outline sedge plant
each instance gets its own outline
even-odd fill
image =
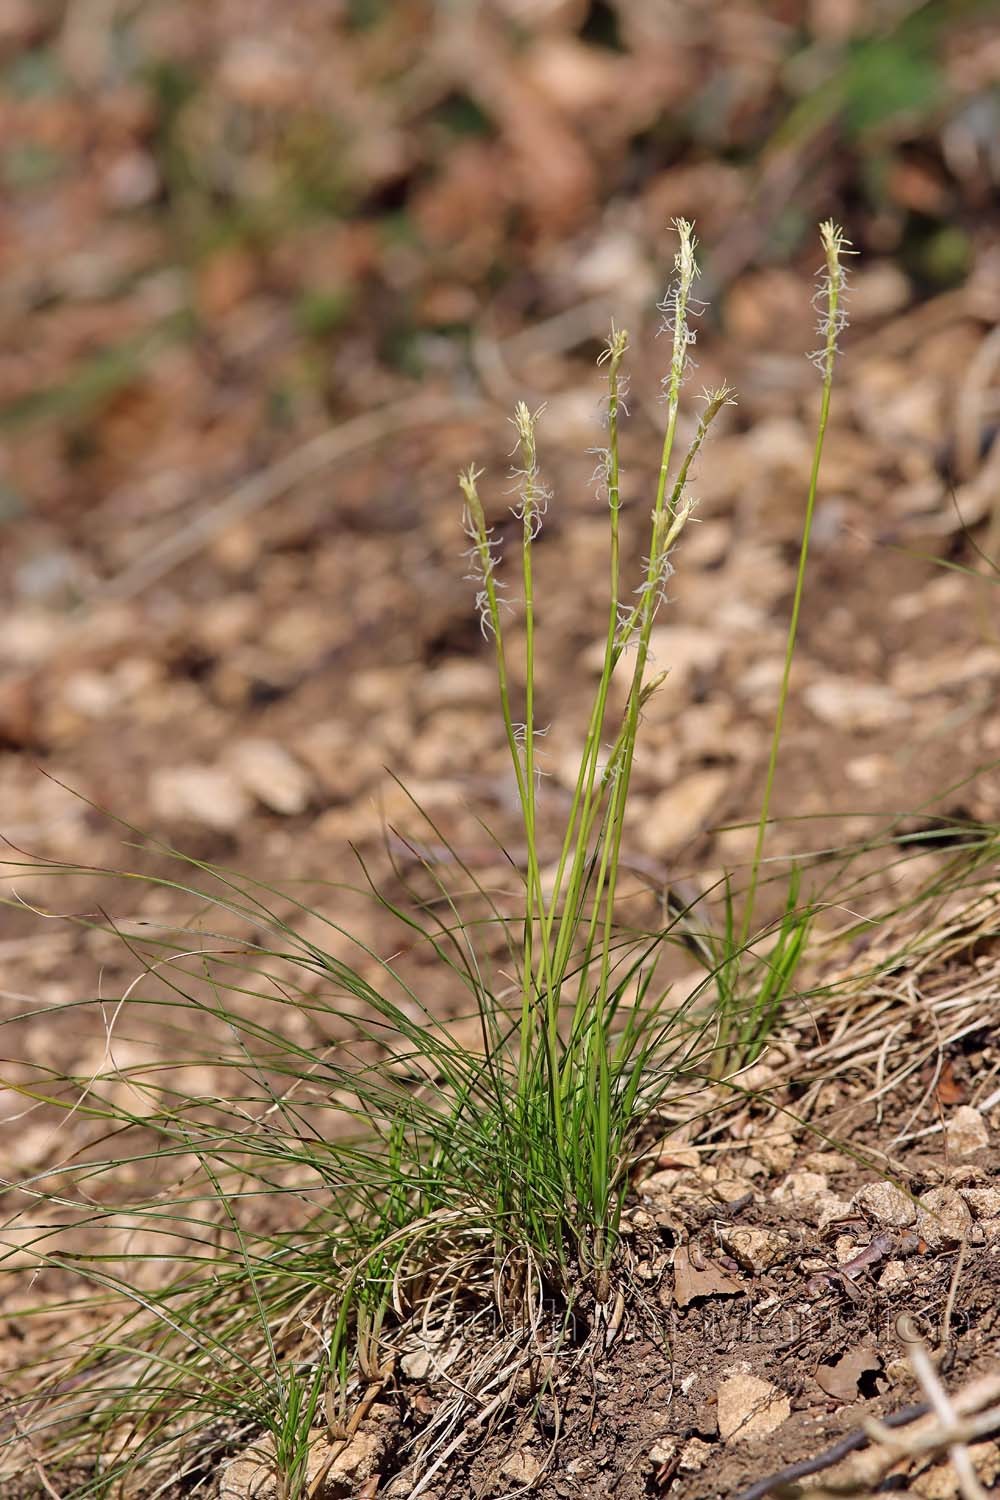
[[[479,1047],[463,1042],[422,983],[300,898],[168,850],[180,873],[141,877],[207,913],[190,931],[122,937],[141,967],[106,1029],[154,1025],[159,1059],[119,1067],[110,1041],[104,1066],[74,1079],[43,1068],[5,1080],[31,1111],[76,1122],[86,1147],[15,1184],[19,1218],[56,1199],[90,1248],[70,1254],[41,1229],[29,1249],[38,1265],[88,1279],[97,1298],[124,1298],[119,1314],[59,1376],[100,1394],[84,1421],[56,1399],[39,1409],[27,1395],[17,1425],[74,1462],[104,1434],[103,1485],[198,1440],[208,1410],[267,1433],[283,1500],[301,1500],[311,1427],[320,1412],[334,1437],[349,1431],[351,1399],[390,1380],[399,1343],[417,1310],[448,1322],[492,1308],[508,1337],[539,1342],[543,1306],[556,1307],[555,1339],[564,1339],[570,1313],[592,1329],[611,1326],[622,1297],[620,1222],[641,1132],[672,1091],[690,1094],[757,1057],[793,986],[812,918],[794,876],[760,957],[753,925],[844,300],[843,234],[824,224],[822,403],[785,667],[751,877],[742,910],[728,892],[724,927],[695,932],[705,979],[677,1001],[660,969],[664,952],[691,939],[690,913],[674,912],[648,934],[622,926],[619,913],[632,779],[644,708],[666,673],[652,658],[653,631],[694,504],[689,485],[700,450],[734,393],[726,386],[705,393],[690,436],[681,440],[682,395],[690,365],[698,271],[693,226],[680,219],[673,279],[662,308],[671,351],[664,386],[664,431],[641,563],[624,555],[620,440],[628,335],[613,326],[599,361],[606,380],[606,440],[597,469],[610,523],[608,598],[602,661],[564,828],[553,856],[540,820],[534,551],[549,500],[538,455],[539,414],[520,403],[515,414],[521,660],[515,660],[498,534],[475,466],[459,477],[479,621],[495,660],[500,710],[526,849],[512,915],[452,850],[465,889],[457,893],[428,859],[430,892],[415,907],[372,886],[381,905],[478,1021]],[[92,1248],[93,1234],[130,1235],[155,1230],[157,1249],[113,1253]],[[480,1389],[479,1406],[490,1410],[507,1389],[501,1369]],[[134,1142],[127,1188],[112,1190],[126,1140]],[[187,1081],[193,1067],[212,1068],[210,1095]],[[162,1273],[137,1292],[138,1268]],[[136,1192],[136,1179],[158,1181],[155,1194]]]
[[[674,281],[663,307],[673,342],[666,384],[666,422],[644,566],[634,594],[624,592],[620,536],[621,487],[619,433],[627,334],[613,328],[601,357],[608,378],[608,444],[600,458],[610,517],[609,609],[603,660],[552,888],[544,889],[536,820],[533,549],[548,499],[538,471],[535,415],[520,403],[515,416],[518,443],[525,658],[523,723],[514,720],[494,531],[488,526],[474,467],[461,477],[483,632],[493,641],[505,735],[510,752],[527,848],[516,1085],[510,1124],[525,1159],[561,1192],[563,1208],[547,1249],[561,1259],[569,1252],[594,1271],[604,1301],[638,1111],[647,1107],[652,1064],[665,1038],[663,1009],[648,1001],[656,950],[622,965],[615,916],[625,819],[642,707],[659,682],[647,678],[652,632],[672,569],[671,556],[691,513],[688,475],[712,423],[733,396],[728,386],[708,393],[693,436],[673,473],[681,392],[688,365],[696,246],[691,225],[680,219]],[[631,669],[624,713],[606,752],[611,677],[629,653]],[[627,1004],[628,985],[636,981],[644,1004]]]

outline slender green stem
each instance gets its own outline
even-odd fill
[[[651,540],[645,588],[642,597],[623,633],[616,615],[609,624],[608,641],[599,693],[601,718],[597,719],[597,705],[591,722],[593,732],[585,750],[585,759],[593,755],[593,774],[596,770],[608,683],[622,649],[650,594],[651,584],[662,561],[657,554],[657,542],[663,540],[663,521],[668,479],[678,420],[681,389],[687,364],[687,352],[691,337],[688,326],[688,312],[692,287],[698,272],[695,256],[696,244],[690,223],[678,219],[674,222],[681,240],[675,262],[675,281],[664,305],[672,335],[672,358],[667,383],[668,410],[652,517]],[[567,963],[579,920],[578,898],[588,855],[592,822],[584,824],[577,833],[570,882],[574,900],[567,906],[557,942],[556,971]],[[626,719],[633,736],[638,719],[628,709]],[[599,904],[602,879],[596,899]],[[587,812],[594,806],[589,798]]]
[[[526,880],[526,933],[533,922],[533,914],[541,905],[540,875],[534,843],[533,785],[530,792],[512,711],[499,596],[495,573],[497,561],[477,486],[479,472],[472,467],[458,477],[466,505],[467,534],[472,542],[471,554],[477,569],[475,576],[481,586],[477,601],[484,633],[492,635],[503,724],[526,830],[530,831]],[[521,1052],[518,1077],[518,1099],[524,1104],[532,1055],[531,1041],[534,998],[534,973],[529,939],[522,966]],[[553,1125],[560,1162],[565,1158],[561,1112],[554,1110]],[[545,1026],[550,1072],[553,1061],[550,1028]],[[524,416],[531,422],[530,415],[524,407]],[[523,417],[519,407],[518,420]]]
[[[654,511],[654,526],[646,579],[642,596],[627,624],[638,626],[637,654],[628,700],[620,754],[613,785],[609,834],[614,846],[611,860],[602,863],[602,873],[598,876],[597,899],[601,896],[604,868],[609,871],[608,889],[605,901],[605,929],[604,950],[607,961],[613,920],[614,897],[622,836],[641,708],[652,687],[644,682],[653,625],[657,614],[671,552],[691,512],[691,502],[682,499],[692,465],[717,414],[733,398],[729,387],[723,387],[709,395],[708,404],[681,465],[672,488],[669,507]],[[602,959],[602,978],[598,994],[603,999],[607,993],[606,963]]]
[[[477,486],[478,473],[471,468],[458,480],[466,501],[468,533],[473,543],[472,552],[478,566],[479,603],[485,630],[493,635],[503,720],[528,842],[526,875],[525,944],[522,954],[521,1051],[518,1066],[518,1096],[523,1128],[530,1129],[523,1112],[531,1106],[529,1081],[533,1060],[532,1044],[536,988],[536,968],[533,952],[533,930],[536,915],[545,910],[535,836],[533,725],[533,601],[528,609],[532,623],[528,667],[528,721],[525,725],[525,753],[522,758],[518,729],[513,719],[495,572],[496,563]],[[569,1187],[564,1123],[559,1086],[558,986],[554,981],[549,944],[541,944],[541,980],[545,995],[541,1027],[548,1082],[551,1122],[557,1156],[567,1191]],[[539,498],[534,433],[535,418],[521,402],[515,414],[526,484],[522,495],[524,576],[529,602],[532,596],[531,543],[539,518]]]
[[[535,989],[535,973],[533,943],[536,914],[536,893],[539,889],[536,831],[534,739],[534,605],[532,545],[538,512],[537,465],[533,419],[524,403],[520,403],[515,418],[519,438],[524,486],[521,497],[522,539],[522,569],[525,627],[525,694],[523,819],[527,846],[526,904],[523,934],[521,1031],[518,1082],[518,1100],[522,1110],[526,1103]]]
[[[821,403],[813,454],[791,614],[787,636],[784,663],[772,735],[768,764],[740,935],[740,949],[744,948],[749,940],[769,819],[803,596],[817,491],[830,405],[839,334],[845,323],[844,299],[847,284],[840,256],[851,252],[840,228],[828,221],[820,227],[826,259],[826,275],[819,292],[823,345],[816,358],[822,373]]]
[[[559,983],[552,969],[550,948],[544,938],[540,946],[541,974],[536,980],[534,937],[536,919],[544,918],[544,903],[536,838],[535,731],[534,687],[534,601],[532,555],[533,541],[541,519],[545,499],[538,475],[535,425],[537,418],[522,401],[517,407],[514,421],[518,433],[523,485],[520,506],[522,522],[522,575],[524,595],[526,651],[525,676],[524,767],[522,801],[527,850],[526,897],[522,983],[521,1051],[519,1060],[518,1095],[522,1110],[530,1105],[528,1085],[531,1057],[532,1013],[538,988],[544,987],[545,1001],[542,1020],[552,1126],[560,1168],[566,1176],[564,1119],[559,1088]]]
[[[523,809],[526,805],[524,773],[517,743],[516,728],[511,709],[509,683],[503,637],[500,602],[495,574],[496,564],[490,534],[477,488],[480,471],[470,468],[458,478],[466,502],[469,536],[473,543],[472,553],[479,570],[477,577],[482,587],[477,600],[484,634],[492,634],[503,725],[516,779],[519,799]]]
[[[606,478],[610,516],[610,597],[604,657],[554,883],[545,919],[545,942],[550,947],[553,927],[560,901],[566,865],[572,848],[573,862],[564,912],[560,924],[554,967],[556,975],[563,976],[578,921],[582,882],[589,844],[602,738],[611,679],[616,659],[615,649],[620,593],[620,461],[619,457],[620,365],[627,348],[627,333],[613,329],[601,360],[608,360],[608,405],[609,439],[606,457]]]

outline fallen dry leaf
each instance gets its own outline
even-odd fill
[[[963,1104],[967,1103],[967,1090],[965,1086],[954,1078],[952,1061],[948,1059],[945,1063],[935,1091],[938,1101],[944,1105]]]
[[[883,1371],[883,1363],[880,1357],[870,1345],[860,1344],[844,1353],[834,1364],[819,1365],[816,1374],[817,1382],[824,1393],[841,1402],[850,1402],[856,1399],[861,1392],[861,1382],[866,1375],[875,1376]]]
[[[692,1265],[688,1247],[680,1246],[675,1250],[674,1263],[674,1301],[680,1307],[685,1307],[694,1300],[715,1296],[732,1296],[741,1294],[744,1289],[741,1284],[712,1262],[706,1262],[704,1269],[697,1269]]]

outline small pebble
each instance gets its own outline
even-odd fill
[[[914,1223],[917,1217],[917,1208],[912,1199],[891,1183],[882,1181],[868,1184],[860,1189],[854,1196],[852,1203],[881,1225],[893,1228],[904,1228]]]
[[[960,1194],[952,1187],[939,1187],[930,1190],[920,1197],[920,1210],[917,1216],[916,1229],[930,1250],[934,1250],[961,1243],[966,1236],[971,1223],[970,1211]]]
[[[972,1106],[964,1105],[955,1109],[946,1126],[946,1143],[948,1151],[954,1155],[966,1155],[989,1146],[990,1142],[989,1130],[980,1112]]]

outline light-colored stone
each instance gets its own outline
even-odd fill
[[[806,685],[802,693],[806,705],[815,716],[823,722],[846,731],[874,730],[909,717],[909,707],[881,684],[860,682],[856,679],[831,675]]]
[[[851,757],[844,763],[844,772],[847,778],[856,785],[867,788],[873,788],[885,783],[892,777],[896,766],[892,757],[883,753],[875,752],[870,754]]]
[[[114,674],[89,670],[82,670],[71,675],[63,684],[62,697],[67,706],[84,718],[99,719],[106,717],[118,706],[122,695]]]
[[[311,779],[307,771],[282,745],[272,740],[252,738],[240,741],[228,751],[227,759],[238,781],[266,808],[281,815],[289,816],[302,813],[308,805],[312,790]]]
[[[640,1189],[643,1199],[654,1206],[668,1206],[674,1196],[679,1185],[693,1180],[691,1170],[683,1169],[666,1169],[653,1174],[642,1182]]]
[[[772,1062],[761,1059],[742,1071],[740,1075],[740,1084],[744,1097],[754,1092],[764,1093],[775,1084],[779,1073]],[[791,1144],[792,1138],[788,1131],[775,1131],[762,1138],[771,1141],[779,1140]]]
[[[794,1205],[796,1211],[800,1216],[821,1227],[842,1217],[849,1211],[848,1205],[829,1189],[826,1173],[807,1170],[799,1170],[789,1174],[772,1195],[776,1202]]]
[[[725,1441],[764,1437],[777,1429],[790,1415],[790,1402],[788,1397],[774,1385],[740,1368],[727,1373],[717,1389],[717,1411],[720,1437]]]
[[[636,838],[647,853],[658,855],[688,842],[707,827],[714,811],[731,780],[730,773],[722,768],[709,768],[691,774],[644,804],[636,804]]]
[[[704,626],[680,626],[676,624],[655,625],[650,636],[650,660],[652,668],[657,671],[668,669],[675,688],[678,678],[683,678],[685,685],[697,671],[710,672],[716,668],[721,657],[723,641],[719,634]]]
[[[878,1223],[888,1228],[904,1228],[913,1224],[917,1217],[917,1207],[908,1195],[891,1183],[882,1181],[865,1185],[853,1196],[852,1205],[857,1207]]]
[[[525,1450],[510,1454],[502,1463],[500,1470],[501,1476],[517,1484],[531,1484],[538,1477],[542,1470],[542,1464],[533,1454]]]
[[[857,1251],[858,1247],[852,1236],[841,1234],[834,1241],[834,1252],[838,1267],[852,1260]]]
[[[769,1169],[766,1164],[754,1155],[748,1153],[739,1155],[740,1172],[746,1177],[752,1179],[770,1176]]]
[[[803,1170],[828,1174],[835,1173],[853,1165],[851,1159],[841,1152],[830,1150],[818,1150],[810,1152],[803,1160],[802,1165]]]
[[[294,741],[294,752],[297,759],[304,763],[317,783],[336,802],[347,802],[356,797],[362,789],[380,776],[387,753],[373,740],[359,742],[346,724],[336,720],[320,720],[299,732]]]
[[[773,1230],[737,1226],[720,1231],[720,1240],[725,1249],[746,1269],[758,1274],[773,1265],[787,1250],[789,1242],[787,1237]]]
[[[889,674],[892,688],[905,697],[926,696],[944,689],[954,690],[964,683],[983,682],[1000,673],[1000,650],[991,645],[970,650],[967,645],[929,657],[923,653],[900,659]]]
[[[944,1186],[932,1189],[921,1196],[916,1223],[916,1231],[929,1247],[933,1250],[960,1243],[967,1235],[971,1222],[970,1210],[960,1194],[953,1188]]]
[[[156,816],[171,821],[191,821],[222,832],[232,832],[250,817],[251,803],[244,789],[229,771],[216,767],[192,764],[157,769],[151,774],[149,790],[151,805]]]
[[[995,1486],[1000,1474],[1000,1445],[995,1439],[970,1446],[969,1450],[977,1476],[986,1487]]]
[[[935,1463],[913,1479],[910,1487],[912,1492],[922,1497],[922,1500],[951,1500],[958,1495],[959,1489],[957,1476],[951,1462]]]
[[[420,677],[415,686],[417,702],[421,711],[427,713],[450,707],[466,707],[470,705],[491,705],[497,692],[495,674],[491,662],[459,657],[442,661]]]
[[[305,1491],[317,1500],[345,1500],[380,1470],[398,1427],[398,1419],[390,1407],[375,1405],[362,1426],[346,1444],[332,1440],[324,1433],[317,1432],[309,1448]],[[275,1475],[273,1438],[266,1434],[224,1466],[219,1479],[219,1500],[278,1500],[279,1491]]]
[[[416,1381],[424,1381],[433,1370],[435,1362],[433,1352],[425,1347],[404,1353],[399,1362],[401,1371],[406,1378]]]
[[[654,1443],[647,1454],[647,1458],[650,1463],[661,1465],[671,1463],[677,1451],[678,1439],[664,1438]]]
[[[817,1206],[815,1221],[819,1230],[823,1231],[832,1224],[848,1219],[853,1212],[851,1203],[832,1194],[828,1198],[820,1201]]]
[[[756,1138],[754,1144],[755,1154],[775,1173],[782,1173],[788,1170],[795,1156],[796,1145],[792,1135],[788,1132],[779,1130]],[[746,1089],[751,1086],[741,1077],[741,1083]],[[758,1087],[767,1088],[767,1084],[763,1083]]]
[[[884,318],[909,306],[912,294],[911,284],[903,271],[891,259],[874,260],[858,272],[851,282],[851,317],[858,322],[866,322],[872,319]],[[853,14],[849,6],[845,14]],[[835,7],[826,7],[827,14]]]
[[[650,667],[657,672],[667,670],[669,674],[665,686],[672,700],[684,696],[692,677],[698,672],[711,672],[718,666],[724,643],[722,636],[715,630],[701,626],[683,626],[674,624],[654,627],[650,639]],[[598,674],[603,666],[606,644],[603,635],[584,650],[582,661],[588,670]],[[622,690],[631,679],[631,656],[620,661],[614,680]]]
[[[961,1195],[968,1205],[972,1213],[977,1220],[1000,1219],[1000,1187],[961,1188]]]
[[[721,1176],[711,1185],[711,1195],[719,1202],[726,1204],[733,1204],[745,1199],[750,1191],[746,1180],[730,1176]]]
[[[820,1365],[816,1371],[816,1381],[824,1393],[841,1402],[853,1402],[859,1394],[860,1383],[865,1376],[883,1372],[883,1364],[880,1356],[871,1346],[861,1343],[847,1350],[833,1363]]]
[[[772,1196],[776,1202],[805,1202],[828,1195],[829,1190],[827,1178],[824,1173],[800,1170],[790,1173],[775,1190]]]
[[[665,1169],[687,1168],[698,1167],[702,1159],[701,1153],[694,1147],[684,1144],[675,1144],[665,1143],[657,1160],[658,1167]]]
[[[379,1471],[389,1445],[393,1430],[391,1415],[379,1421],[368,1421],[343,1448],[324,1435],[310,1448],[306,1492],[316,1500],[346,1500],[346,1496],[353,1496],[361,1485]],[[331,1458],[331,1451],[333,1456],[324,1478],[316,1488],[316,1481]]]
[[[949,1152],[953,1155],[965,1155],[989,1146],[990,1142],[989,1130],[980,1112],[972,1106],[962,1105],[955,1109],[946,1124],[946,1142]]]
[[[560,113],[571,115],[574,110],[588,117],[612,106],[622,82],[617,60],[606,50],[583,45],[568,37],[550,37],[531,46],[527,61],[532,75],[552,97]],[[589,247],[573,254],[568,268],[587,297],[613,292],[616,298],[635,295],[636,285],[654,290],[649,261],[640,238],[622,226],[603,230]],[[593,396],[589,386],[586,391],[591,432],[593,421]]]
[[[992,1176],[979,1165],[966,1160],[943,1162],[944,1174],[943,1180],[963,1191],[968,1188],[978,1188],[990,1185]]]
[[[694,1473],[698,1472],[712,1459],[714,1452],[714,1446],[700,1438],[694,1437],[687,1441],[681,1453],[678,1463],[678,1468],[680,1472]]]
[[[244,1451],[224,1466],[219,1479],[219,1500],[276,1500],[277,1489],[275,1473],[273,1441],[268,1437]]]
[[[892,1260],[885,1266],[878,1278],[878,1287],[884,1291],[893,1291],[909,1284],[909,1278],[905,1264],[898,1260]]]

